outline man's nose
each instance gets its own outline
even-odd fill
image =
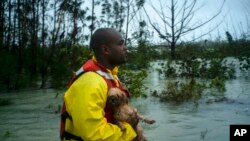
[[[130,50],[126,49],[126,53],[130,53]]]
[[[124,50],[128,53],[129,53],[129,51],[126,45],[122,45],[124,46]]]

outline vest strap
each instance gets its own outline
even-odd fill
[[[65,121],[68,117],[71,121],[72,119],[72,117],[67,113],[69,112],[65,111],[61,114],[61,119]]]
[[[67,141],[68,140],[72,139],[78,141],[83,141],[83,139],[81,137],[77,136],[74,135],[68,132],[66,132],[64,133],[64,137]]]
[[[105,78],[110,80],[114,80],[114,77],[109,73],[103,72],[105,71],[97,70],[96,73],[97,73]]]
[[[77,76],[83,73],[84,71],[83,67],[82,67],[77,71],[75,73],[76,77]]]

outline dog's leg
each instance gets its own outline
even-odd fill
[[[120,131],[125,131],[126,129],[124,125],[123,125],[121,121],[115,121],[115,124],[119,126],[118,127],[122,130]]]
[[[151,124],[155,123],[155,120],[146,118],[139,114],[137,114],[139,119],[144,122],[145,122],[149,124]]]
[[[137,137],[133,140],[136,141],[147,141],[146,137],[143,135],[143,130],[141,126],[139,125],[138,124],[135,130],[137,134]]]

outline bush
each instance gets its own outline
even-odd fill
[[[192,79],[188,82],[182,82],[176,81],[172,82],[168,82],[167,87],[168,88],[164,91],[162,91],[158,97],[159,97],[161,101],[166,101],[170,102],[181,103],[192,100],[196,101],[197,100],[202,96],[202,93],[205,88],[204,84],[196,82],[194,79]]]
[[[220,92],[224,92],[226,90],[225,85],[225,80],[219,77],[215,77],[215,78],[211,80],[210,87],[210,88],[214,88],[218,90]]]
[[[223,59],[219,58],[216,58],[209,60],[193,58],[186,58],[186,59],[179,61],[170,61],[168,62],[164,72],[167,77],[171,76],[173,77],[177,77],[196,78],[200,77],[203,78],[214,79],[215,77],[219,77],[225,79],[230,79],[235,78],[235,73],[234,66],[229,64],[228,66],[226,63]]]
[[[142,96],[143,97],[147,97],[147,95],[143,93],[143,90],[146,89],[146,88],[143,83],[143,81],[147,76],[147,74],[145,70],[135,71],[137,72],[130,70],[124,70],[119,72],[122,74],[120,74],[120,78],[121,82],[123,82],[126,86],[130,92],[132,97],[138,97]]]

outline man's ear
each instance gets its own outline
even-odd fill
[[[102,48],[102,52],[105,54],[109,54],[109,50],[108,46],[104,45],[102,45],[101,48]]]

